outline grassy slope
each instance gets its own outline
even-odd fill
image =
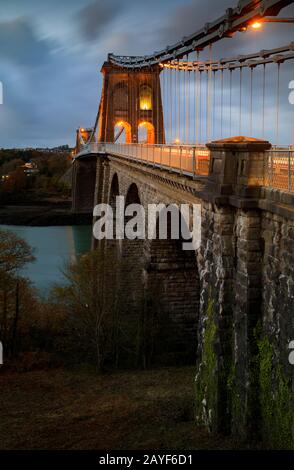
[[[182,368],[135,372],[122,372],[101,377],[86,371],[65,371],[61,370],[37,371],[20,374],[0,374],[0,449],[104,449],[108,450],[161,449],[220,449],[239,448],[238,444],[223,437],[211,437],[203,430],[196,429],[193,419],[193,386],[194,368]]]

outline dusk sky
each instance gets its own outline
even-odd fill
[[[80,126],[92,126],[95,120],[101,89],[101,78],[100,69],[109,52],[120,54],[141,55],[160,49],[199,29],[205,22],[214,20],[230,6],[235,6],[236,0],[96,0],[47,0],[1,0],[0,49],[0,80],[3,84],[4,104],[0,106],[0,147],[45,147],[65,144],[74,145],[75,129]],[[293,25],[284,26],[267,24],[262,31],[239,34],[233,39],[227,39],[214,48],[221,57],[226,57],[233,53],[245,53],[286,44],[294,40]],[[282,105],[293,122],[294,106],[288,105],[286,84],[282,83]],[[279,16],[294,16],[294,8],[292,4]],[[294,64],[287,65],[288,75]],[[294,71],[290,79],[294,79]]]

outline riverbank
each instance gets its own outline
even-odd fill
[[[90,225],[92,222],[92,214],[73,214],[71,211],[71,201],[57,200],[44,200],[37,203],[31,203],[0,205],[0,225],[39,226],[37,227],[54,226],[83,225]]]
[[[62,369],[0,374],[0,396],[2,405],[0,411],[0,450],[58,449],[69,450],[105,449],[120,450],[152,449],[156,450],[233,449],[247,448],[246,444],[239,442],[234,437],[213,436],[204,430],[196,427],[194,416],[194,390],[193,383],[195,372],[193,367],[140,371],[124,371],[101,376],[87,370],[70,371]]]

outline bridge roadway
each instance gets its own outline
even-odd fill
[[[209,168],[210,152],[205,145],[161,145],[139,144],[101,143],[92,143],[85,146],[75,158],[79,158],[91,154],[99,154],[103,153],[115,155],[124,158],[135,160],[158,168],[167,169],[172,172],[191,177],[200,176],[208,176]],[[264,166],[265,170],[263,180],[256,182],[256,178],[252,174],[252,184],[257,184],[262,186],[294,192],[294,151],[292,147],[278,148],[273,147],[271,151],[265,153],[265,159]]]
[[[198,146],[182,145],[167,145],[133,144],[124,144],[114,143],[96,144],[94,143],[89,145],[76,156],[79,157],[91,153],[106,153],[137,160],[141,162],[169,170],[170,171],[190,176],[194,176],[198,175],[207,176],[209,169],[209,150],[203,145]]]

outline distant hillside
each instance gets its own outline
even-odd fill
[[[51,149],[0,149],[0,203],[16,203],[26,201],[33,201],[45,197],[58,196],[68,198],[70,194],[70,175],[69,171],[71,166],[72,156],[71,149],[67,146],[60,146],[62,147]]]

